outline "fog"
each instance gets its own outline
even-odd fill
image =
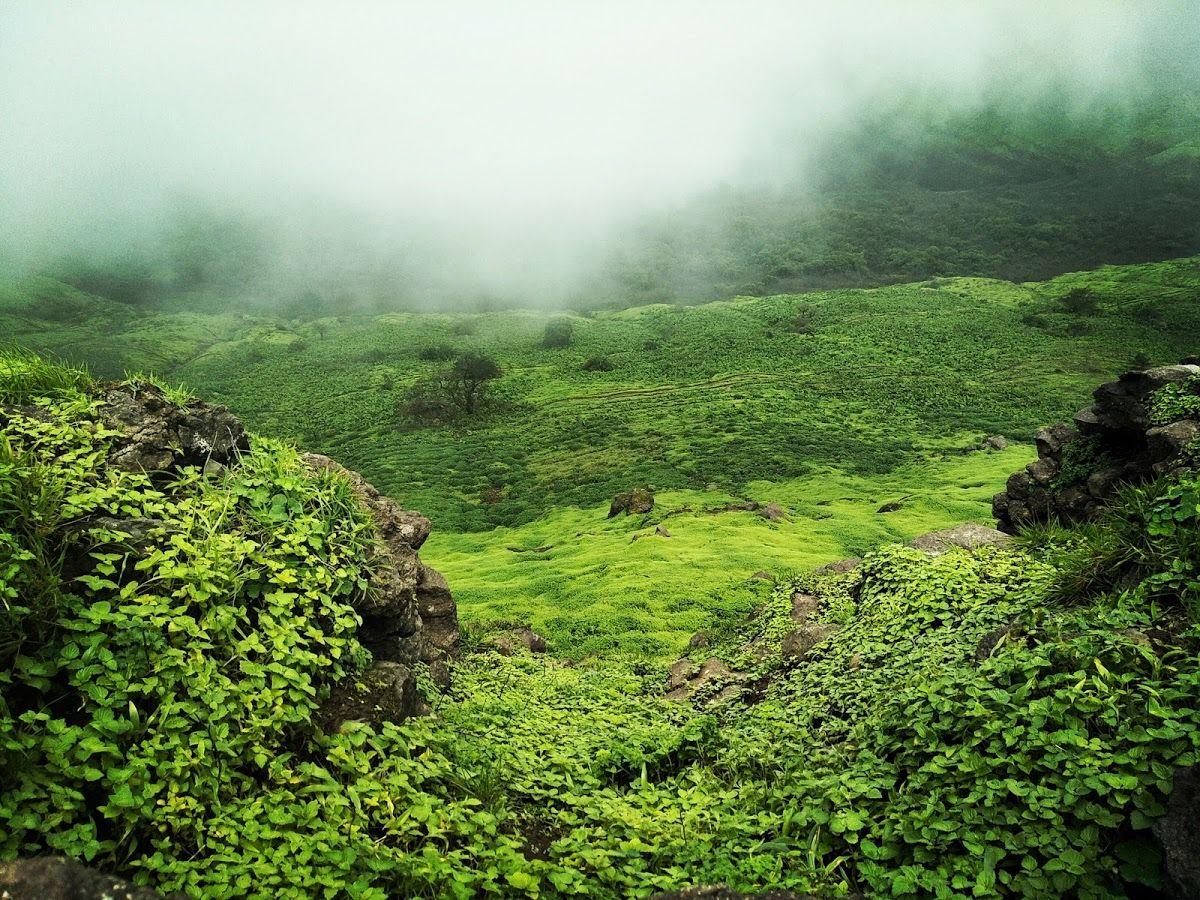
[[[1197,4],[1047,2],[729,3],[683,2],[513,3],[99,2],[9,2],[0,5],[0,249],[11,265],[28,270],[69,252],[100,255],[154,247],[182,210],[201,209],[271,235],[260,265],[291,284],[371,277],[382,291],[396,277],[433,304],[480,291],[535,303],[559,303],[634,224],[715,186],[803,180],[810,156],[851,120],[908,96],[934,98],[948,108],[968,107],[998,93],[1019,97],[1055,84],[1084,108],[1097,97],[1135,93],[1194,60]]]

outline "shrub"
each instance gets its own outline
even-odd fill
[[[562,349],[571,345],[573,337],[573,322],[569,319],[562,318],[553,320],[546,325],[543,335],[542,346],[547,349]]]
[[[438,344],[423,348],[418,355],[421,360],[433,362],[444,362],[455,358],[458,353],[452,346],[445,344]]]
[[[589,357],[581,366],[582,371],[589,372],[607,372],[611,371],[615,368],[612,362],[604,357]]]

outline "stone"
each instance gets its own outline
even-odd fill
[[[992,435],[984,439],[983,448],[990,451],[1003,451],[1008,447],[1008,443],[1007,439],[1000,435]]]
[[[1200,422],[1186,419],[1167,425],[1152,425],[1149,418],[1150,394],[1164,385],[1196,377],[1200,367],[1188,363],[1129,372],[1100,386],[1092,393],[1096,403],[1074,415],[1075,429],[1062,423],[1037,430],[1035,437],[1039,459],[1008,479],[1004,490],[993,497],[992,510],[1000,530],[1015,535],[1023,526],[1052,521],[1073,524],[1096,520],[1123,483],[1136,484],[1170,473],[1183,463],[1187,449],[1200,443]],[[1069,468],[1074,482],[1061,485],[1064,455],[1083,437],[1095,446],[1081,447]]]
[[[493,636],[490,640],[492,647],[502,655],[507,656],[513,655],[520,647],[531,653],[544,653],[546,649],[546,643],[544,638],[527,626],[523,626],[508,632]]]
[[[1058,423],[1051,426],[1038,429],[1034,436],[1035,445],[1039,458],[1056,457],[1067,443],[1079,436],[1077,431],[1064,423]]]
[[[1034,483],[1045,486],[1050,484],[1055,475],[1057,475],[1060,469],[1059,462],[1049,457],[1040,459],[1026,466],[1026,470]]]
[[[1012,537],[994,528],[973,523],[965,523],[948,529],[926,533],[909,542],[909,546],[936,557],[956,548],[971,550],[989,546],[998,547],[1011,543]]]
[[[778,521],[784,518],[785,514],[781,506],[777,503],[772,502],[759,506],[754,510],[756,514],[769,521]]]
[[[302,458],[313,471],[329,473],[348,481],[355,495],[370,514],[377,539],[371,561],[372,573],[368,589],[353,605],[363,620],[358,630],[359,640],[371,653],[376,663],[390,663],[410,668],[420,661],[428,664],[436,682],[444,687],[449,685],[448,658],[459,648],[460,636],[456,605],[444,576],[421,561],[418,551],[430,534],[430,521],[421,514],[405,510],[358,474],[321,454],[305,454]]]
[[[781,647],[781,653],[784,659],[790,661],[799,661],[804,659],[810,651],[837,631],[838,627],[832,624],[825,623],[821,624],[808,624],[794,629],[784,636]]]
[[[668,538],[672,537],[672,533],[663,525],[659,524],[655,530],[655,534],[661,537]]]
[[[703,688],[709,685],[729,681],[737,682],[738,676],[722,661],[714,656],[698,666],[692,661],[687,659],[680,660],[671,666],[668,675],[665,695],[667,699],[678,701],[688,700]]]
[[[335,686],[330,696],[321,706],[317,715],[318,725],[327,733],[336,732],[347,720],[379,724],[386,722],[399,722],[418,713],[421,701],[418,696],[415,677],[409,666],[387,661],[377,661],[357,680],[345,681]]]
[[[710,639],[706,632],[701,631],[694,634],[690,637],[688,644],[690,649],[700,649],[708,647],[710,643]]]
[[[1147,451],[1152,461],[1156,464],[1171,462],[1180,457],[1191,447],[1200,442],[1200,422],[1190,419],[1185,419],[1167,424],[1149,428],[1146,433]]]
[[[126,879],[102,873],[80,863],[60,856],[42,856],[0,863],[0,898],[7,900],[164,900],[164,895],[152,889],[135,885]],[[170,897],[182,897],[176,893]]]
[[[161,389],[145,382],[112,384],[102,391],[100,413],[106,424],[121,435],[113,440],[109,454],[109,463],[116,468],[127,471],[154,473],[171,471],[187,465],[202,467],[212,462],[225,466],[235,464],[239,454],[249,449],[249,441],[241,422],[225,407],[193,399],[182,405],[169,400]]]
[[[648,487],[639,487],[616,495],[611,503],[608,518],[613,518],[622,513],[628,515],[649,513],[654,507],[655,499],[653,490]]]
[[[823,565],[815,570],[815,574],[846,574],[857,570],[862,564],[862,557],[851,557],[845,559]]]
[[[1182,898],[1200,898],[1200,828],[1196,828],[1200,820],[1200,766],[1175,770],[1172,789],[1167,801],[1167,813],[1153,822],[1152,831],[1162,851],[1163,867],[1175,890],[1167,895]]]
[[[791,597],[791,617],[794,622],[803,623],[819,614],[820,602],[816,596],[800,592],[794,592]]]

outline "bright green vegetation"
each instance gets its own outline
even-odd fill
[[[571,318],[571,331],[545,348],[547,325],[564,333],[559,315],[525,310],[472,315],[403,314],[295,320],[270,317],[144,312],[46,280],[11,286],[0,299],[0,327],[24,345],[56,353],[111,378],[140,369],[197,387],[209,399],[226,403],[256,430],[331,455],[435,522],[426,559],[447,573],[468,626],[530,621],[560,654],[665,658],[677,652],[695,630],[710,630],[753,607],[768,586],[749,577],[759,570],[781,575],[961,521],[989,521],[988,498],[1031,452],[961,453],[989,433],[1024,442],[1036,427],[1068,416],[1087,402],[1089,390],[1140,354],[1153,363],[1175,362],[1200,346],[1200,259],[1108,268],[1022,285],[983,279],[942,279],[913,285],[740,299],[689,307],[659,305]],[[411,387],[449,368],[463,351],[487,354],[502,368],[490,405],[445,425],[426,425],[403,414]],[[618,492],[649,483],[659,490],[658,505],[649,517],[605,519],[606,503]],[[771,523],[749,512],[705,512],[746,498],[782,506],[785,518]],[[1091,312],[1067,313],[1064,304],[1082,296]],[[890,500],[905,500],[897,513],[875,512]],[[661,522],[671,538],[652,534]]]
[[[765,685],[759,703],[705,714],[661,698],[662,667],[648,663],[583,665],[480,653],[462,660],[451,695],[435,699],[435,715],[396,726],[351,724],[332,737],[319,733],[312,716],[329,683],[364,663],[350,602],[369,570],[366,519],[343,481],[305,472],[293,450],[263,438],[229,472],[207,477],[190,468],[158,483],[102,465],[110,434],[99,424],[88,378],[29,357],[5,358],[0,370],[0,403],[33,402],[37,409],[9,414],[0,452],[0,673],[1,856],[57,849],[159,886],[211,897],[406,896],[644,896],[656,889],[722,880],[741,890],[786,887],[834,896],[855,889],[873,896],[1121,896],[1124,883],[1155,883],[1157,866],[1145,829],[1161,811],[1173,769],[1200,759],[1200,628],[1200,516],[1196,473],[1126,493],[1105,522],[1077,532],[1047,529],[1008,549],[928,556],[897,545],[871,551],[858,573],[792,576],[771,592],[754,622],[724,630],[712,652],[749,665],[748,637],[772,647],[790,626],[791,592],[798,587],[821,596],[820,618],[841,628],[791,670],[772,652],[754,666]],[[1024,458],[1020,450],[942,460],[926,493],[874,526],[860,516],[843,530],[813,531],[829,550],[898,535],[978,506],[977,487],[960,486],[973,462],[999,467]],[[159,520],[140,549],[128,527],[93,515]],[[772,486],[778,499],[798,507],[816,488],[800,482]],[[916,472],[900,470],[879,497],[910,488]],[[869,492],[852,479],[829,485],[827,496]],[[665,520],[686,535],[685,515]]]
[[[740,494],[751,481],[787,481],[833,468],[866,477],[885,472],[926,450],[971,444],[988,432],[1026,441],[1033,429],[1079,409],[1097,382],[1126,367],[1139,351],[1155,362],[1175,362],[1200,344],[1200,259],[1106,268],[1028,286],[980,279],[953,279],[884,288],[734,300],[693,307],[653,306],[575,318],[570,347],[546,350],[542,333],[553,315],[528,311],[467,315],[403,314],[303,320],[187,313],[138,315],[127,307],[45,282],[13,287],[0,301],[0,329],[21,344],[88,365],[98,376],[121,377],[126,371],[152,371],[227,404],[254,429],[333,456],[433,520],[437,531],[476,531],[528,523],[565,506],[593,507],[640,483],[664,490],[703,490],[709,485]],[[423,350],[443,346],[492,356],[503,369],[493,406],[450,427],[416,427],[401,414],[411,384],[449,365],[420,358]],[[1057,299],[1080,287],[1095,294],[1098,312],[1082,316],[1063,313]],[[78,320],[46,318],[44,303],[53,294],[83,307]],[[593,356],[612,362],[612,371],[583,371]]]
[[[474,627],[527,622],[547,638],[555,653],[576,657],[589,654],[648,661],[678,657],[695,631],[729,630],[762,602],[773,586],[753,576],[761,571],[779,577],[965,521],[990,522],[990,498],[1005,478],[1032,458],[1032,447],[1018,444],[1005,451],[935,456],[869,479],[833,471],[782,482],[751,482],[743,495],[764,504],[778,503],[786,517],[772,522],[755,512],[725,509],[736,499],[722,492],[677,491],[660,494],[651,514],[606,520],[607,506],[558,510],[526,525],[483,533],[434,533],[423,553],[445,571],[461,609]],[[900,500],[900,509],[883,515],[877,511],[885,502]],[[655,533],[658,524],[667,529],[669,538]]]

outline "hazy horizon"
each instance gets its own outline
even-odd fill
[[[806,164],[844,127],[908,96],[933,98],[948,113],[999,98],[1011,103],[1054,89],[1082,110],[1098,99],[1131,98],[1192,64],[1185,51],[1197,36],[1196,3],[1095,4],[1084,12],[1078,3],[894,4],[683,3],[575,5],[245,3],[178,5],[100,2],[79,6],[9,2],[0,13],[0,249],[19,270],[70,252],[96,256],[154,247],[179,210],[201,209],[272,234],[268,256],[297,280],[405,275],[432,299],[479,291],[553,304],[569,293],[634,226],[724,184],[738,187],[804,183]]]

